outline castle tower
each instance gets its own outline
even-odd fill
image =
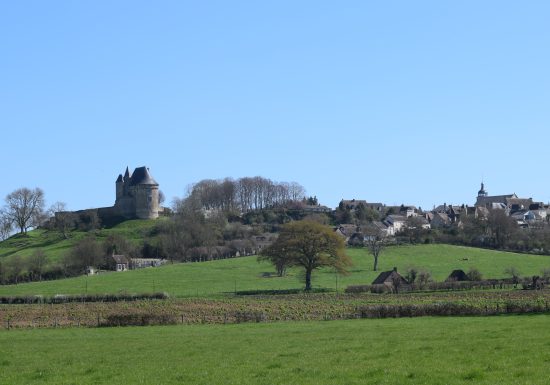
[[[130,181],[129,191],[135,197],[135,217],[142,219],[153,219],[158,217],[159,207],[159,200],[158,189],[159,185],[152,177],[147,167],[143,166],[135,169]]]
[[[158,217],[159,213],[159,195],[158,184],[151,175],[148,168],[144,166],[136,168],[131,175],[127,166],[124,176],[120,175],[116,181],[116,199],[114,207],[116,214],[125,218],[153,219]]]

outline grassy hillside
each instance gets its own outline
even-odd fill
[[[218,296],[238,290],[271,290],[303,288],[299,270],[292,270],[284,278],[273,276],[274,270],[272,266],[266,263],[259,263],[255,256],[207,262],[177,264],[119,273],[112,272],[94,276],[5,286],[0,286],[0,295],[40,294],[44,295],[63,294],[166,291],[173,296],[183,297],[202,296]],[[524,276],[538,274],[544,268],[550,268],[550,257],[546,256],[528,255],[446,245],[419,245],[394,247],[388,248],[380,257],[380,270],[388,270],[396,266],[401,272],[412,266],[430,271],[436,280],[442,280],[454,269],[462,269],[466,271],[472,267],[477,268],[485,278],[502,278],[506,267],[515,266]],[[354,263],[348,276],[338,277],[331,270],[322,270],[313,274],[313,287],[335,289],[337,283],[341,291],[346,285],[371,283],[379,273],[372,271],[372,257],[363,249],[348,249]]]
[[[0,330],[0,383],[5,384],[181,384],[409,384],[548,384],[550,380],[548,372],[550,330],[547,326],[550,320],[548,315],[524,316],[427,318],[260,324],[175,326],[131,328]]]
[[[76,242],[89,233],[81,231],[70,231],[68,239],[65,239],[60,232],[40,229],[31,231],[26,235],[18,234],[0,243],[0,259],[5,258],[9,258],[16,255],[24,257],[31,255],[37,249],[43,249],[48,259],[49,263],[55,263],[61,260],[70,250]],[[129,220],[111,228],[98,230],[93,233],[100,241],[112,235],[117,234],[123,236],[137,245],[147,237],[156,224],[165,219],[161,218],[157,220]]]

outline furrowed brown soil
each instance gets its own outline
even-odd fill
[[[179,299],[84,303],[0,305],[0,328],[64,327],[84,327],[173,324],[264,322],[310,320],[334,320],[339,319],[401,317],[440,315],[489,315],[519,313],[535,313],[548,312],[550,308],[550,291],[515,291],[431,293],[421,293],[392,295],[354,294],[325,294],[235,297],[224,299]]]

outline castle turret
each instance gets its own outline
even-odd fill
[[[119,175],[115,183],[116,187],[116,200],[120,199],[123,195],[123,179],[122,174],[119,174]]]
[[[115,207],[117,215],[127,218],[152,219],[157,218],[159,213],[159,195],[158,184],[151,175],[148,168],[144,166],[136,168],[131,175],[127,166],[124,176],[120,175],[116,181],[116,195]]]
[[[136,216],[141,219],[152,219],[158,217],[159,208],[158,189],[159,185],[150,174],[148,168],[144,166],[135,169],[130,182],[130,187],[135,197]]]

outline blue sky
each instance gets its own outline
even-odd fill
[[[0,198],[19,187],[42,187],[49,204],[62,200],[73,210],[114,204],[115,177],[127,167],[148,166],[167,197],[184,196],[187,186],[202,179],[260,175],[278,181],[297,181],[326,205],[334,207],[344,197],[391,204],[413,204],[428,208],[441,203],[473,203],[482,177],[490,194],[512,193],[550,202],[550,182],[547,175],[550,113],[550,2],[474,1],[449,2],[435,1],[278,1],[274,2],[206,1],[55,1],[3,2],[0,6],[0,111],[2,180]]]

